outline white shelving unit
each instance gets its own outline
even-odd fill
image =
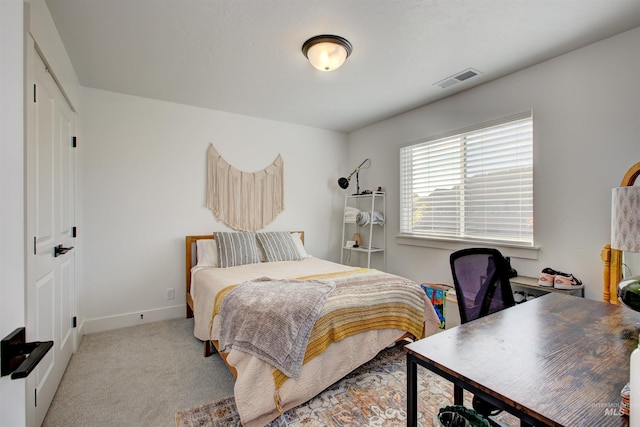
[[[513,290],[533,291],[532,293],[536,295],[541,295],[552,292],[560,293],[582,297],[584,297],[584,288],[568,290],[557,289],[553,287],[543,287],[538,285],[538,279],[533,277],[519,276],[510,278],[510,283]]]
[[[341,262],[345,264],[352,263],[356,257],[359,265],[362,265],[362,258],[366,257],[366,267],[370,269],[371,265],[372,254],[377,254],[382,258],[383,272],[386,268],[386,234],[384,224],[378,224],[373,222],[374,212],[380,212],[386,222],[386,201],[384,192],[374,192],[370,194],[345,195],[344,213],[343,222],[341,258]],[[359,226],[353,218],[347,219],[347,209],[348,207],[357,209],[362,212],[368,212],[371,219],[367,225]],[[347,242],[352,239],[354,233],[359,233],[362,239],[362,244],[358,247],[353,247],[347,246]]]

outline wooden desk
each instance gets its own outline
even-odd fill
[[[629,355],[637,345],[640,326],[640,314],[625,307],[556,293],[552,293],[508,309],[412,343],[404,347],[407,354],[407,394],[408,426],[415,426],[417,421],[417,364],[422,366],[453,382],[456,404],[461,404],[463,388],[506,410],[521,419],[524,424],[558,426],[628,426],[628,417],[619,416],[620,391],[629,380]]]

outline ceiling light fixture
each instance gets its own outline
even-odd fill
[[[332,35],[318,35],[305,41],[302,47],[302,52],[312,65],[317,69],[323,71],[332,71],[342,66],[346,59],[351,53],[353,49],[351,43],[343,37]]]

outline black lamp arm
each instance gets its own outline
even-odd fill
[[[342,177],[338,179],[338,184],[341,188],[345,189],[348,188],[351,177],[352,177],[355,173],[358,180],[358,175],[359,171],[364,164],[368,161],[370,162],[370,159],[367,158],[357,167],[355,169],[348,177]],[[358,194],[359,192],[359,181],[358,183]]]
[[[347,179],[350,180],[350,179],[353,175],[354,174],[358,173],[361,167],[368,161],[370,161],[371,160],[367,158],[349,175]]]

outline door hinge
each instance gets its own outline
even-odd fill
[[[37,102],[36,97],[36,85],[34,82],[33,89],[33,101],[34,103]]]
[[[37,389],[38,388],[34,389],[34,407],[37,407]]]
[[[33,249],[34,255],[37,255],[37,247],[36,242],[37,244],[37,239],[35,235],[33,238]]]
[[[77,326],[77,316],[74,316],[72,319],[72,328],[76,328]]]
[[[72,229],[71,237],[76,238],[77,236],[77,227],[75,226],[73,226]]]
[[[77,138],[78,137],[74,136],[72,138],[72,147],[75,148],[77,147]]]

